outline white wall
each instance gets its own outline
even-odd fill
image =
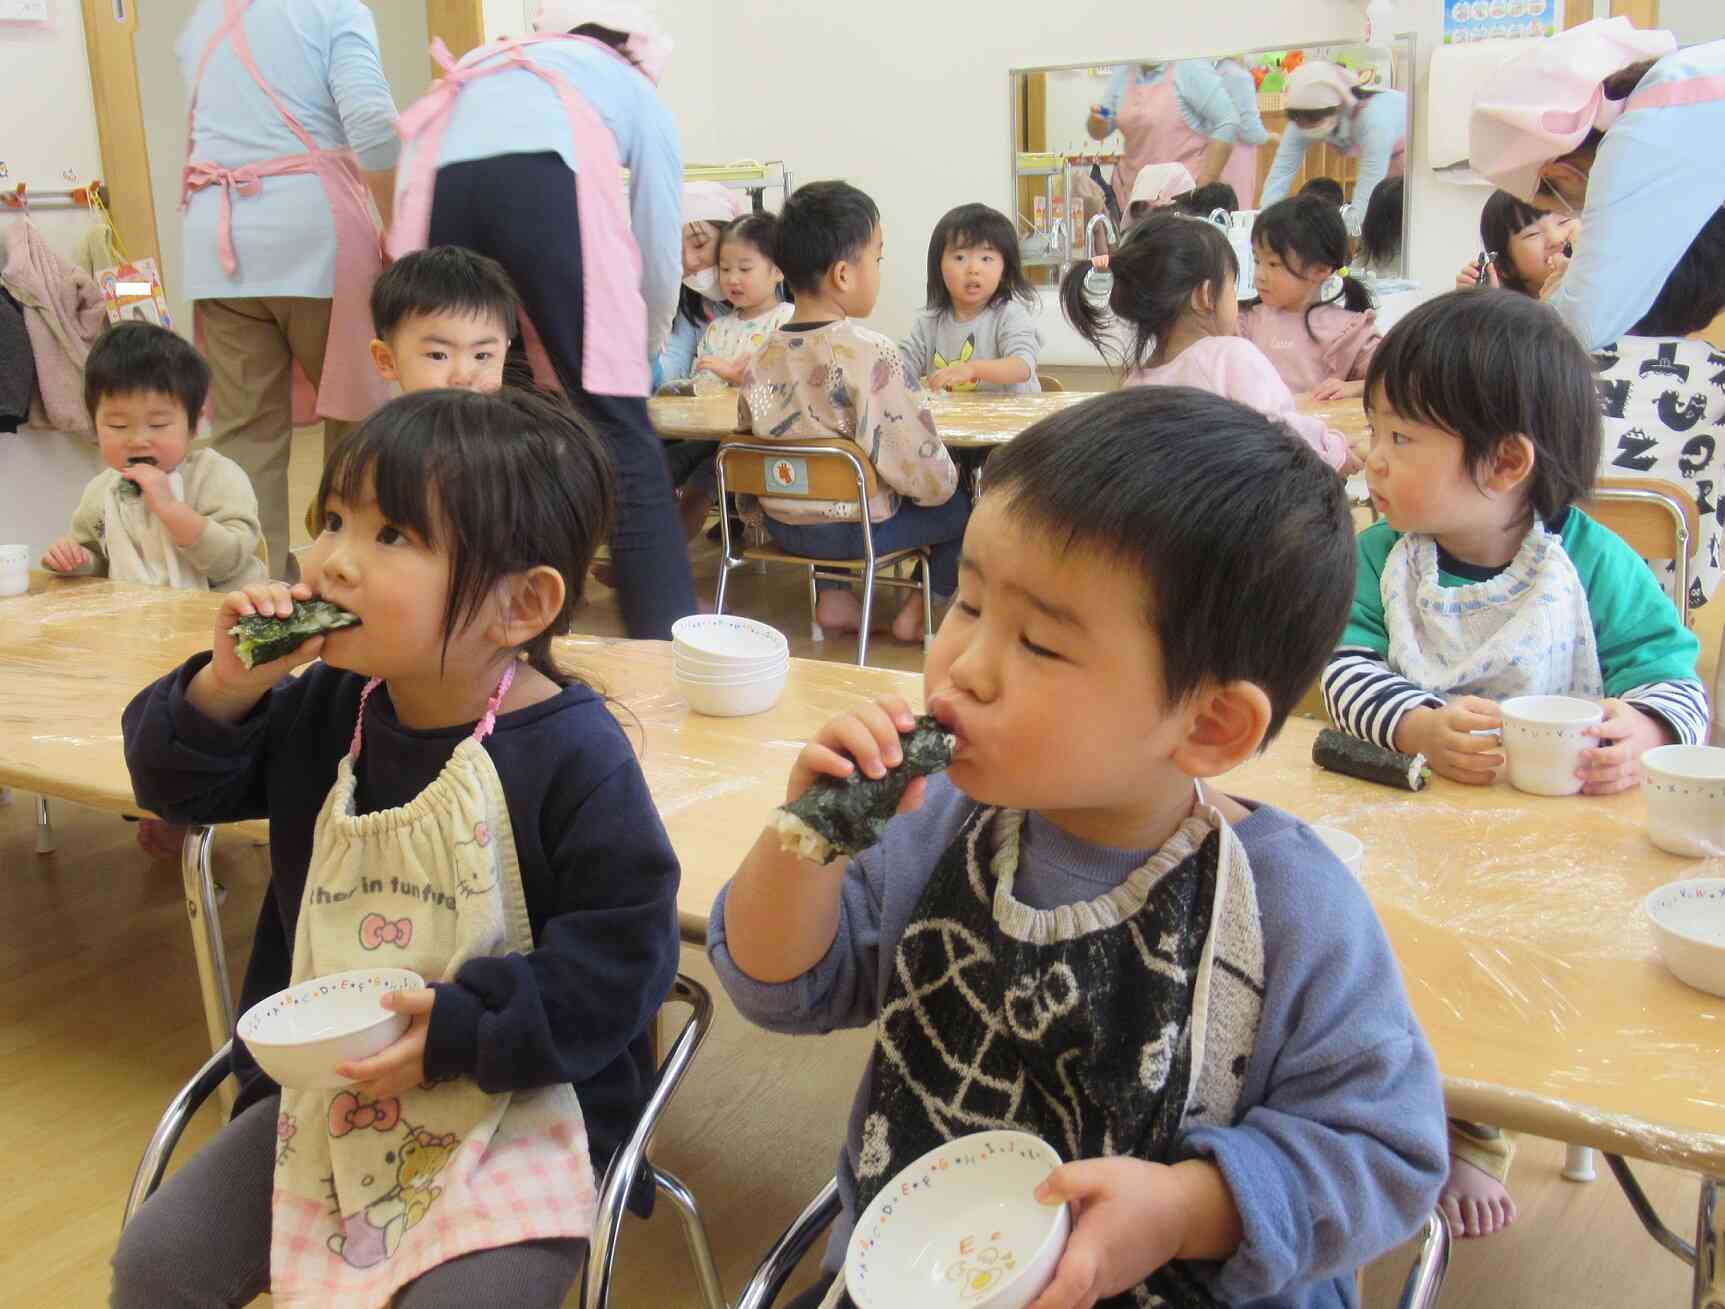
[[[0,179],[0,188],[11,190],[19,181],[43,190],[69,187],[61,171],[70,167],[82,185],[102,173],[80,5],[74,0],[55,0],[52,31],[0,34],[0,110],[10,129],[0,136],[0,157],[10,175]],[[25,430],[15,435],[0,435],[0,538],[7,543],[28,543],[36,555],[66,529],[83,487],[101,466],[93,440],[56,433]],[[66,255],[92,220],[87,210],[37,210],[31,219],[55,249]],[[26,219],[9,211],[0,211],[0,234]]]
[[[824,9],[796,0],[731,0],[712,27],[714,82],[711,130],[719,156],[783,157],[802,181],[841,176],[868,191],[881,207],[888,255],[874,326],[892,335],[905,332],[921,299],[927,239],[942,213],[956,204],[977,200],[1003,207],[1011,198],[1008,68],[1108,60],[1151,51],[1167,59],[1349,37],[1364,30],[1359,0],[1222,0],[1205,6],[1123,5],[1116,0],[1069,0],[1057,6],[1014,0],[987,9],[914,0],[873,0],[862,21],[837,26]],[[705,0],[662,0],[661,8],[679,24]],[[1415,8],[1439,12],[1434,0],[1402,0],[1410,21]],[[686,137],[704,127],[682,118]],[[675,63],[689,60],[687,42]]]
[[[1680,44],[1687,45],[1711,41],[1725,37],[1725,7],[1717,0],[1659,0],[1659,25],[1673,32]]]
[[[398,108],[404,108],[422,96],[429,88],[431,80],[431,64],[428,53],[430,43],[424,4],[416,0],[366,0],[374,15],[385,74]]]

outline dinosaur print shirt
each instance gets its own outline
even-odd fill
[[[1695,500],[1699,513],[1699,539],[1692,549],[1688,607],[1700,607],[1713,593],[1720,579],[1722,538],[1725,533],[1725,427],[1725,353],[1701,340],[1626,336],[1595,354],[1604,425],[1599,474],[1602,478],[1659,480],[1679,486]],[[1669,595],[1675,570],[1667,560],[1655,567]]]
[[[847,319],[823,323],[786,324],[753,356],[743,380],[739,404],[741,425],[758,439],[793,443],[815,439],[848,438],[860,446],[879,478],[869,504],[870,522],[879,523],[896,513],[903,498],[927,507],[944,504],[958,487],[957,468],[940,440],[927,397],[890,338]],[[798,525],[858,521],[856,499],[835,501],[806,498],[806,486],[796,485],[807,470],[789,459],[770,471],[787,494],[760,498],[760,509],[777,521]],[[752,497],[742,497],[745,512],[752,511]]]
[[[1044,341],[1029,310],[1015,298],[987,306],[974,318],[962,322],[949,310],[924,310],[919,313],[908,336],[898,346],[911,375],[922,380],[942,368],[975,360],[1021,359],[1030,367],[1030,379],[1019,384],[971,383],[952,389],[1017,394],[1041,392],[1036,365]]]

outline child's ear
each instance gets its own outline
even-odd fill
[[[839,260],[834,263],[828,271],[828,280],[832,289],[840,293],[846,293],[851,289],[854,279],[854,270],[849,261]]]
[[[1190,302],[1194,311],[1201,316],[1206,316],[1215,312],[1219,299],[1220,287],[1208,281],[1199,284],[1193,291]]]
[[[1207,685],[1194,696],[1186,708],[1187,729],[1172,755],[1173,763],[1183,772],[1195,778],[1219,776],[1247,760],[1255,753],[1267,733],[1272,711],[1266,692],[1254,682],[1239,680],[1226,683]]]
[[[389,381],[399,381],[398,368],[391,349],[387,343],[380,339],[373,339],[370,345],[370,353],[374,367],[381,377]]]
[[[1503,438],[1493,450],[1487,465],[1484,489],[1500,494],[1511,492],[1524,485],[1533,473],[1537,459],[1536,450],[1531,440],[1524,434],[1517,433]]]
[[[540,565],[505,579],[500,588],[499,603],[493,622],[493,639],[504,648],[519,647],[534,639],[553,624],[562,610],[566,594],[564,579],[557,570],[547,565]]]

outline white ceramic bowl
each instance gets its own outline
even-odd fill
[[[342,1062],[370,1057],[398,1039],[407,1030],[409,1016],[384,1010],[378,1001],[386,992],[418,989],[426,985],[420,975],[407,969],[375,968],[330,974],[283,990],[255,1004],[238,1020],[237,1031],[264,1072],[284,1087],[307,1090],[340,1088],[350,1083],[333,1071]]]
[[[1358,876],[1363,866],[1364,846],[1359,839],[1341,829],[1315,824],[1312,829],[1351,872]]]
[[[1596,739],[1583,734],[1583,729],[1603,721],[1603,709],[1595,702],[1555,694],[1515,697],[1501,704],[1503,744],[1509,780],[1516,789],[1535,795],[1562,796],[1579,793],[1583,781],[1576,775],[1582,752],[1597,745]]]
[[[1054,1149],[1038,1138],[1022,1132],[997,1130],[978,1133],[943,1144],[909,1165],[884,1187],[862,1214],[850,1239],[845,1265],[846,1290],[859,1309],[1024,1309],[1048,1284],[1065,1246],[1071,1225],[1067,1205],[1045,1206],[1035,1199],[1034,1190],[1061,1161]]]
[[[1647,751],[1640,759],[1644,775],[1642,787],[1647,807],[1649,836],[1655,845],[1674,854],[1693,857],[1725,855],[1725,748],[1672,744]]]
[[[708,659],[753,661],[788,653],[788,642],[784,634],[767,624],[734,615],[710,615],[696,614],[677,620],[672,629],[674,652]]]
[[[740,682],[716,682],[674,675],[674,686],[695,712],[708,716],[725,717],[745,716],[763,712],[771,708],[780,698],[786,682],[787,669],[756,680]]]
[[[1666,966],[1681,980],[1691,986],[1718,996],[1725,996],[1725,878],[1702,878],[1673,882],[1653,891],[1643,903]]]
[[[738,661],[707,659],[678,652],[674,656],[674,667],[676,671],[702,676],[732,676],[774,671],[785,668],[788,664],[788,653],[758,660]]]
[[[788,673],[788,660],[773,666],[757,669],[735,671],[707,672],[691,670],[679,664],[674,669],[674,676],[680,679],[715,685],[740,685],[775,679],[784,680]]]

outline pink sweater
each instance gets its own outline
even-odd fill
[[[1346,381],[1363,381],[1372,352],[1381,338],[1373,311],[1351,312],[1335,304],[1314,307],[1308,321],[1305,313],[1280,310],[1261,303],[1241,312],[1237,334],[1255,344],[1267,357],[1289,389],[1296,393],[1308,392],[1331,376]]]
[[[1340,469],[1350,457],[1346,439],[1317,416],[1298,414],[1293,395],[1264,354],[1252,343],[1239,337],[1211,336],[1193,344],[1168,363],[1153,368],[1136,370],[1128,375],[1124,385],[1176,385],[1196,387],[1239,402],[1285,423],[1295,434],[1312,446],[1330,466]]]

